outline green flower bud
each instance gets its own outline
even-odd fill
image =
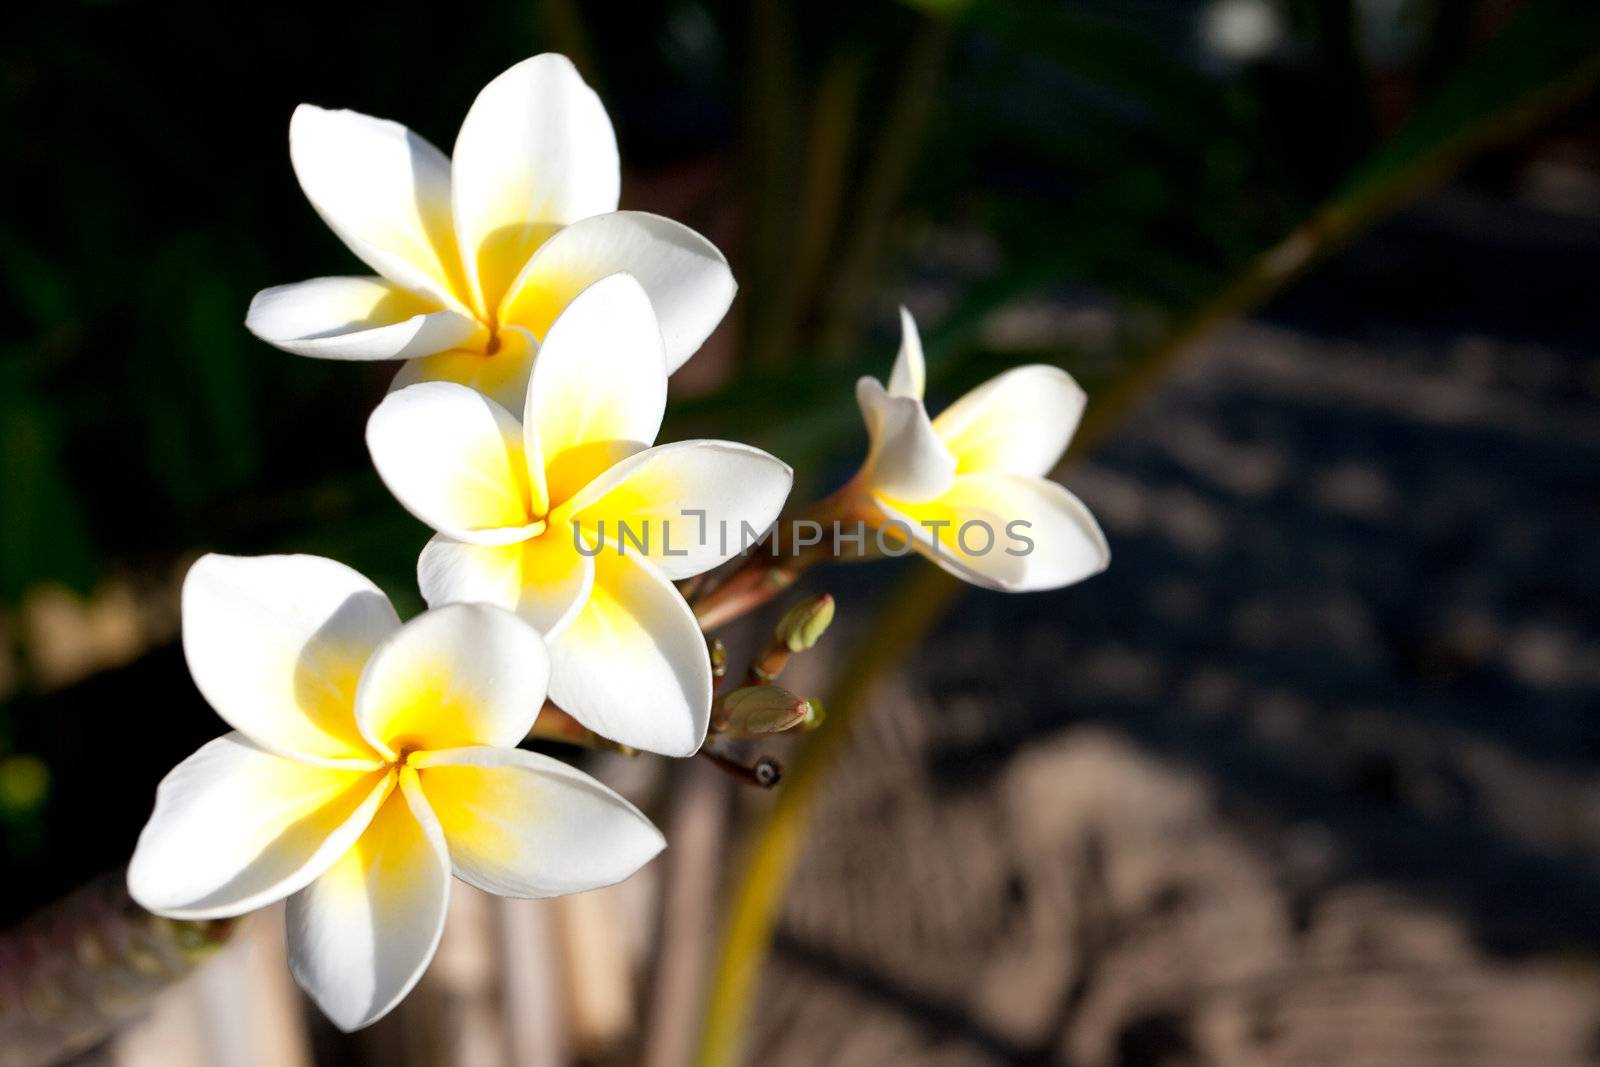
[[[814,647],[826,631],[833,620],[835,609],[835,602],[831,595],[825,593],[800,602],[787,611],[776,627],[776,636],[792,652],[802,652]]]
[[[723,718],[726,732],[745,735],[763,735],[781,732],[799,725],[806,720],[811,703],[777,686],[752,686],[735,690],[726,697],[723,704]]]

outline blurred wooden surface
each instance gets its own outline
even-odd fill
[[[1478,947],[1460,919],[1375,881],[1325,885],[1334,845],[1314,827],[1297,827],[1270,844],[1221,815],[1215,789],[1182,764],[1150,757],[1111,728],[1069,728],[1020,752],[999,772],[994,792],[949,793],[916,769],[927,750],[927,694],[899,691],[883,701],[879,719],[852,755],[790,899],[777,957],[762,992],[761,1024],[749,1062],[776,1065],[972,1064],[1157,1065],[1579,1064],[1592,1062],[1600,1014],[1600,977],[1593,963],[1552,956],[1502,960]]]

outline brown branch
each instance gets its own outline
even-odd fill
[[[708,580],[700,585],[691,603],[702,630],[708,633],[760,607],[793,585],[808,568],[834,558],[830,526],[836,523],[849,525],[859,522],[872,526],[880,517],[859,474],[843,486],[792,517],[781,518],[773,534],[756,546],[740,566],[720,581]],[[820,542],[795,548],[792,535],[801,523],[816,523],[823,529]],[[791,531],[788,545],[780,538],[785,528]]]
[[[148,1005],[149,1001],[232,936],[237,920],[184,921],[161,918],[145,911],[129,898],[123,871],[101,877],[0,935],[0,1064],[4,1067],[42,1067],[95,1045]]]
[[[777,555],[766,549],[764,541],[728,579],[715,586],[693,606],[702,631],[710,632],[762,606],[791,586],[805,570],[826,557],[821,545],[810,547],[795,555]]]
[[[774,788],[783,778],[783,766],[775,758],[764,755],[759,757],[751,764],[744,763],[714,748],[708,746],[701,748],[698,754],[743,783],[766,789]]]

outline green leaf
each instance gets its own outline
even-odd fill
[[[90,537],[84,515],[61,456],[62,436],[49,408],[36,396],[18,390],[0,394],[0,601],[15,602],[29,585],[49,581],[60,582],[81,593],[89,593],[99,577],[99,559]]]

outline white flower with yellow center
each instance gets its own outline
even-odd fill
[[[887,388],[869,376],[858,381],[857,398],[871,438],[868,458],[859,477],[874,522],[906,536],[916,550],[956,576],[986,588],[1017,592],[1055,588],[1073,583],[1106,569],[1110,556],[1105,537],[1087,508],[1070,491],[1044,477],[1062,457],[1085,408],[1085,394],[1065,371],[1046,365],[1028,365],[1006,372],[972,390],[930,421],[923,402],[925,371],[921,345],[913,318],[902,308],[902,344]]]
[[[645,212],[618,212],[620,169],[615,136],[602,104],[565,57],[545,53],[517,64],[484,87],[463,121],[450,159],[403,125],[355,113],[300,105],[290,123],[290,157],[304,193],[327,224],[378,276],[321,278],[262,291],[253,301],[245,324],[256,336],[291,353],[340,360],[409,360],[395,384],[438,379],[471,385],[511,406],[519,403],[533,352],[562,308],[590,283],[621,270],[638,277],[654,303],[667,347],[669,373],[687,360],[720,321],[736,289],[725,259],[707,240],[680,224]]]
[[[207,555],[192,567],[183,589],[183,642],[190,670],[203,696],[235,731],[207,744],[165,777],[127,873],[130,893],[147,910],[178,919],[235,916],[287,897],[288,955],[296,978],[330,1018],[345,1030],[364,1026],[386,1013],[412,988],[434,954],[443,928],[451,873],[488,892],[521,897],[553,896],[612,884],[629,876],[664,847],[660,834],[634,807],[595,780],[553,759],[517,749],[544,701],[549,664],[538,632],[507,611],[488,605],[456,605],[425,613],[402,626],[386,596],[360,574],[331,560],[308,556],[244,558]]]
[[[672,582],[710,570],[745,548],[778,517],[793,480],[789,467],[761,450],[729,442],[696,440],[651,447],[664,417],[667,379],[664,345],[644,288],[621,273],[596,283],[578,295],[550,328],[534,366],[520,421],[493,399],[453,383],[424,383],[391,393],[371,416],[366,435],[377,470],[400,502],[437,532],[419,558],[419,584],[427,603],[484,602],[515,610],[548,637],[552,661],[551,698],[589,729],[628,746],[673,756],[694,754],[704,739],[711,714],[712,678],[706,642],[690,608]]]

